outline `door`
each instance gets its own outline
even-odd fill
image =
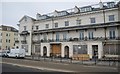
[[[45,45],[43,48],[43,56],[47,56],[47,47]]]
[[[69,47],[67,46],[65,46],[64,50],[65,58],[69,58]]]
[[[52,44],[51,47],[51,52],[52,56],[59,57],[61,54],[61,44]]]
[[[98,45],[92,45],[92,58],[98,58]]]

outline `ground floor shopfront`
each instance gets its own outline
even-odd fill
[[[85,55],[89,56],[90,60],[91,59],[95,57],[99,59],[100,59],[106,56],[109,57],[117,57],[118,55],[118,49],[119,51],[118,47],[120,44],[116,42],[110,42],[94,41],[83,41],[79,42],[51,42],[47,43],[46,41],[46,43],[32,44],[31,47],[32,47],[30,50],[29,46],[31,46],[26,44],[20,45],[23,47],[21,48],[26,48],[26,54],[32,55],[33,54],[42,56],[51,57],[56,57],[60,58],[58,57],[70,58],[76,55]]]

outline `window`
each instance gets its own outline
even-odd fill
[[[23,37],[25,41],[26,39],[25,35],[24,37]]]
[[[34,28],[34,26],[32,26],[32,31]]]
[[[109,21],[114,21],[114,15],[109,15]]]
[[[24,26],[24,31],[26,31],[26,26]]]
[[[35,53],[40,53],[40,45],[35,45]]]
[[[39,28],[39,26],[36,26],[36,30],[40,29]]]
[[[67,40],[67,33],[63,33],[63,40]]]
[[[93,32],[90,32],[88,33],[89,39],[93,39]]]
[[[9,42],[10,44],[10,39]]]
[[[46,24],[46,28],[49,28],[49,24]]]
[[[55,28],[58,27],[58,23],[55,23]]]
[[[118,53],[119,49],[118,46],[120,45],[118,44],[106,44],[104,47],[104,51],[103,49],[104,54],[109,55],[119,55],[119,51]]]
[[[93,23],[97,22],[96,21],[95,18],[90,18],[90,22]]]
[[[80,38],[79,36],[80,40],[82,40],[84,39],[84,32],[80,32]]]
[[[73,45],[73,54],[87,54],[87,45]]]
[[[79,25],[81,24],[81,20],[76,20],[76,24]]]
[[[7,43],[7,38],[6,41]]]
[[[56,41],[59,41],[59,33],[56,33]]]
[[[44,41],[47,41],[47,34],[44,34],[43,37],[44,37]]]
[[[7,36],[8,36],[7,32],[6,35]]]
[[[115,39],[115,30],[111,30],[110,29],[109,34],[110,39]]]
[[[109,2],[108,4],[107,2],[108,8],[111,8],[115,6],[115,3],[113,2]]]
[[[69,21],[65,21],[65,26],[69,26]]]

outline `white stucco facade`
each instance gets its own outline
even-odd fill
[[[94,55],[97,55],[99,59],[103,57],[106,53],[107,54],[109,45],[110,46],[114,46],[115,43],[117,47],[120,44],[116,42],[119,40],[120,34],[119,35],[120,27],[120,20],[119,16],[120,8],[119,3],[118,6],[109,8],[102,9],[100,8],[97,9],[93,8],[94,10],[84,12],[80,11],[82,7],[80,8],[75,7],[74,10],[74,12],[68,13],[66,9],[66,11],[57,11],[53,12],[53,16],[37,14],[37,18],[35,19],[32,18],[28,16],[24,16],[19,22],[20,22],[19,30],[20,36],[20,41],[23,41],[20,43],[20,47],[23,48],[25,47],[21,45],[26,45],[28,46],[26,55],[30,55],[33,53],[40,53],[41,56],[45,56],[50,57],[52,53],[52,55],[60,55],[61,57],[65,57],[67,54],[70,58],[71,57],[75,54],[76,49],[78,52],[78,54],[88,54],[90,58],[93,58]],[[81,46],[80,49],[77,50],[76,46]],[[117,55],[117,53],[115,52],[111,54],[113,55]],[[108,50],[110,50],[115,49],[113,48]],[[76,21],[79,21],[79,24],[77,24],[78,22]],[[116,48],[115,50],[117,51],[118,49]],[[67,51],[65,53],[65,50],[69,50]],[[68,21],[67,22],[67,23],[64,22]],[[40,50],[39,52],[37,51]],[[109,54],[111,53],[110,51]],[[83,52],[82,50],[83,48]]]

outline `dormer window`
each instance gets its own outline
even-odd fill
[[[84,7],[80,8],[80,12],[85,12],[92,11],[92,7],[90,6],[86,6],[88,7]]]
[[[108,3],[107,4],[108,8],[111,8],[115,6],[115,3],[114,2],[110,2]]]

